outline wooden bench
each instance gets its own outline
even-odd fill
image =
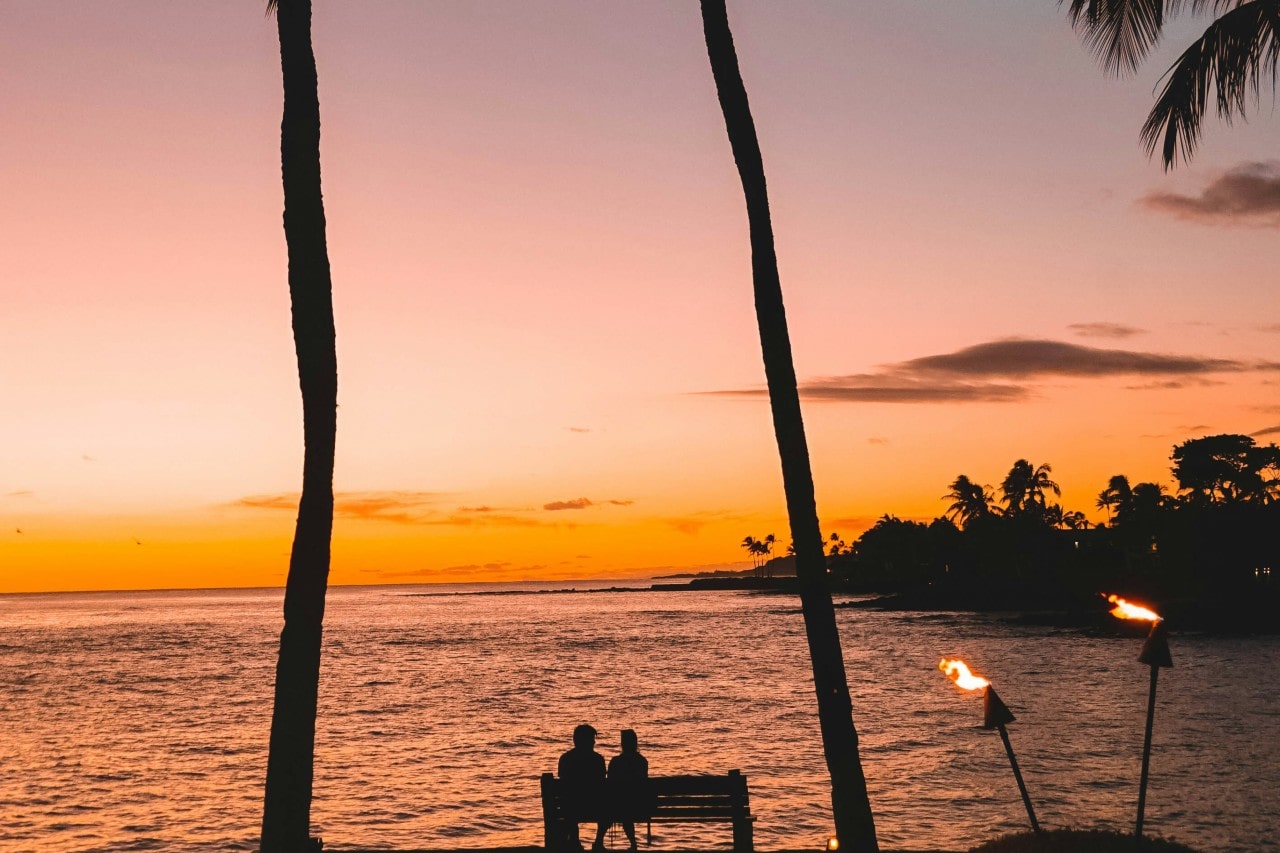
[[[734,853],[753,853],[753,817],[750,812],[749,796],[746,778],[736,769],[724,775],[685,775],[648,777],[652,799],[648,822],[719,822],[732,824]],[[541,776],[541,788],[544,819],[544,844],[547,851],[562,851],[568,828],[565,820],[560,793],[560,781],[550,772]]]

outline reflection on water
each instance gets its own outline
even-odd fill
[[[567,746],[573,725],[588,720],[600,730],[599,750],[611,756],[622,728],[635,728],[654,774],[742,770],[749,778],[759,848],[817,848],[830,833],[829,798],[800,615],[787,598],[727,592],[417,595],[428,588],[362,588],[331,591],[321,695],[314,820],[328,850],[356,847],[430,848],[541,844],[538,778]],[[0,850],[250,850],[256,846],[280,605],[277,591],[0,596]],[[1008,728],[1042,825],[1132,827],[1149,676],[1136,659],[1141,641],[1022,626],[964,614],[910,615],[844,610],[839,615],[864,762],[882,847],[959,849],[1025,825],[1026,816],[997,733],[981,730],[981,696],[960,692],[936,669],[939,657],[960,657],[988,677],[1018,717]],[[1280,639],[1222,638],[1173,634],[1174,668],[1161,674],[1146,821],[1148,831],[1210,850],[1275,850],[1274,819],[1280,812],[1280,711],[1275,706]],[[729,827],[655,826],[654,847],[729,847]]]

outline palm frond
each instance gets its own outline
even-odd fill
[[[269,17],[277,11],[279,0],[267,0],[266,15]]]
[[[1259,96],[1261,76],[1269,74],[1274,88],[1280,51],[1280,0],[1252,0],[1239,4],[1212,23],[1164,75],[1165,84],[1141,131],[1141,138],[1150,155],[1159,148],[1165,169],[1171,168],[1179,158],[1188,162],[1197,147],[1211,86],[1215,89],[1218,115],[1229,123],[1237,114],[1243,119],[1248,95]]]
[[[1117,75],[1134,71],[1149,51],[1159,40],[1167,13],[1174,13],[1182,4],[1182,0],[1070,0],[1068,18],[1087,46],[1098,58],[1107,73]]]

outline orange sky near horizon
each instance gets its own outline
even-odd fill
[[[747,564],[743,535],[788,537],[751,299],[745,212],[706,60],[696,2],[400,2],[316,4],[314,27],[320,78],[324,183],[337,316],[340,395],[333,584],[629,577]],[[1168,484],[1172,445],[1200,435],[1237,431],[1269,443],[1280,430],[1276,386],[1280,307],[1270,280],[1279,259],[1280,165],[1272,159],[1277,120],[1266,112],[1229,128],[1211,118],[1197,160],[1166,175],[1137,144],[1155,81],[1196,29],[1184,21],[1132,79],[1104,78],[1054,4],[884,4],[730,2],[730,15],[768,172],[780,263],[824,529],[851,538],[883,514],[932,519],[957,473],[995,486],[1018,457],[1052,464],[1065,507],[1102,519],[1093,502],[1112,473]],[[289,321],[279,179],[280,83],[275,29],[259,2],[182,5],[140,0],[76,8],[12,0],[0,28],[3,180],[0,339],[0,592],[283,584],[301,473],[301,417]]]

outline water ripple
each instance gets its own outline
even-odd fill
[[[542,833],[537,775],[553,768],[575,724],[589,720],[601,730],[601,750],[612,755],[621,728],[636,728],[654,773],[721,772],[739,767],[749,778],[759,849],[814,848],[830,833],[829,786],[818,732],[803,624],[792,599],[727,592],[598,594],[408,595],[402,590],[342,588],[331,591],[318,719],[314,829],[330,848],[539,845]],[[247,851],[256,848],[281,602],[277,591],[9,597],[0,621],[0,851]],[[843,608],[838,612],[862,753],[881,843],[885,848],[962,848],[1025,825],[1025,814],[998,735],[980,728],[981,698],[957,692],[934,668],[941,655],[969,658],[994,680],[1019,719],[1008,730],[1043,824],[1127,827],[1132,823],[1147,684],[1133,640],[961,614],[888,614]],[[1272,823],[1280,810],[1280,640],[1181,635],[1174,638],[1175,668],[1162,676],[1146,819],[1152,831],[1212,851],[1278,851]],[[660,825],[653,834],[656,849],[725,848],[730,838],[726,826]],[[1073,685],[1063,684],[1062,661],[1069,660]]]

